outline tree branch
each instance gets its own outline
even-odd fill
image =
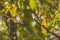
[[[52,34],[59,39],[60,39],[60,37],[54,33],[50,31],[43,25],[40,24],[42,23],[40,23],[36,20],[34,19],[37,23],[45,29],[48,30],[46,31]]]
[[[54,33],[50,31],[43,25],[39,22],[38,17],[37,19],[38,16],[34,14],[36,14],[34,11],[30,10],[34,15],[33,16],[35,15],[35,16],[34,20],[41,26],[45,29],[46,29],[46,31],[50,33],[56,37],[60,40],[60,37]],[[36,17],[36,16],[37,16],[37,17]]]

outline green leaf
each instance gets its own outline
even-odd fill
[[[58,18],[59,20],[60,16],[60,12],[56,14],[56,18]]]
[[[30,0],[29,3],[29,4],[31,8],[31,9],[35,9],[34,8],[37,3],[37,0]]]
[[[58,20],[56,19],[55,19],[51,21],[49,26],[48,27],[49,30],[55,26]]]

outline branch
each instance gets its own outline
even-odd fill
[[[34,19],[37,23],[45,29],[48,30],[46,31],[52,34],[59,39],[60,39],[60,37],[54,33],[50,31],[43,25],[40,24],[42,23],[40,23],[36,20]]]
[[[34,16],[34,20],[41,26],[45,29],[46,29],[46,31],[54,35],[54,36],[57,37],[58,39],[60,39],[60,37],[54,33],[48,30],[46,27],[39,22],[38,16],[36,14],[34,11],[30,10],[32,12],[32,14],[34,14],[33,16]],[[35,16],[34,15],[35,15]]]
[[[60,40],[60,36],[59,36],[52,32],[47,29],[49,28],[47,28],[38,21],[40,21],[36,13],[30,8],[28,10],[32,13],[33,19],[41,26],[45,29],[46,29],[46,31],[50,33],[56,37]]]

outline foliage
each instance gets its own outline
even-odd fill
[[[0,4],[0,40],[9,40],[9,32],[10,31],[8,30],[13,31],[9,29],[9,30],[8,29],[8,25],[9,26],[11,27],[16,26],[16,31],[14,28],[14,32],[15,30],[17,34],[17,39],[20,40],[58,40],[59,38],[54,35],[51,34],[53,33],[60,37],[60,1],[58,0],[59,1],[55,0],[8,0],[10,1],[6,0],[0,0],[1,1]],[[11,24],[10,25],[10,20],[12,20],[12,22],[11,23],[15,22],[13,23],[15,24]],[[37,20],[40,24],[41,22],[41,25],[40,25],[35,21]],[[45,26],[48,30],[45,29],[45,27],[44,29],[42,25],[44,25],[44,28]],[[53,32],[51,33],[47,32],[49,31]],[[11,26],[12,25],[14,26]],[[54,37],[51,37],[52,36]]]

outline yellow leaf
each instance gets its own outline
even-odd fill
[[[35,9],[34,8],[37,3],[37,0],[30,0],[29,2],[31,9]]]
[[[44,13],[43,17],[44,15],[44,17],[42,21],[42,25],[44,25],[44,27],[47,27],[46,17],[46,13]],[[47,35],[47,33],[46,28],[45,30],[42,26],[42,30],[43,34]]]
[[[12,17],[16,17],[16,8],[14,4],[12,4],[12,7],[10,11]]]
[[[3,21],[2,26],[5,27],[6,27],[6,25],[5,21]]]
[[[11,7],[11,4],[10,4],[8,5],[7,5],[5,10],[5,14],[7,14]]]

